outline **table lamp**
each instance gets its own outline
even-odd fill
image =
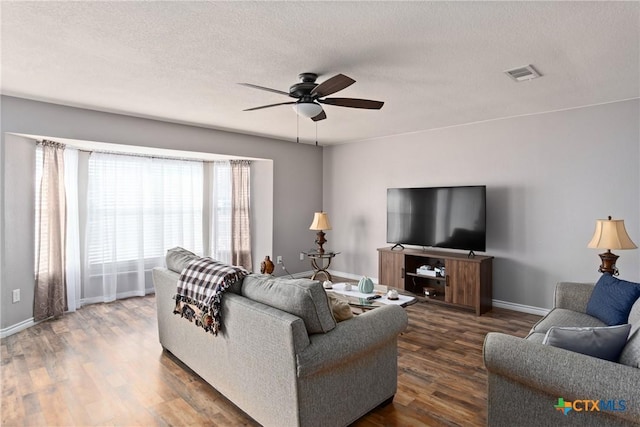
[[[322,254],[325,252],[322,245],[328,241],[325,238],[325,234],[322,230],[331,230],[332,228],[329,222],[327,213],[320,211],[322,212],[315,212],[313,221],[309,229],[312,230],[318,230],[317,236],[315,242],[318,246],[318,253]]]
[[[637,247],[628,235],[624,225],[624,220],[612,220],[612,216],[608,216],[608,219],[601,219],[597,220],[595,232],[591,240],[588,245],[588,248],[608,249],[606,252],[599,254],[602,263],[598,271],[602,273],[609,273],[613,275],[618,275],[619,271],[615,265],[616,261],[619,257],[611,252],[611,249],[635,249]]]

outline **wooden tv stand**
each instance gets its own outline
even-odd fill
[[[430,302],[448,305],[473,310],[478,316],[492,309],[492,256],[477,256],[469,257],[465,254],[454,253],[442,251],[413,249],[394,249],[388,248],[378,248],[379,256],[379,283],[406,290],[419,295],[425,295],[424,288],[429,288],[430,295],[426,298]],[[425,264],[435,268],[444,267],[445,272],[443,276],[434,276],[418,274],[417,269]]]

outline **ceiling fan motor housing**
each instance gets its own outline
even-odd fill
[[[311,102],[312,98],[309,96],[311,92],[318,84],[315,82],[318,76],[314,73],[302,73],[298,76],[301,82],[293,85],[289,88],[289,96],[296,98],[302,98],[301,101],[304,102]]]

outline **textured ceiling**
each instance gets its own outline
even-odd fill
[[[308,119],[298,118],[289,105],[243,113],[246,108],[291,100],[285,96],[240,86],[241,81],[287,91],[302,71],[320,73],[319,82],[341,72],[357,82],[334,96],[364,98],[386,101],[381,111],[324,106],[328,119],[317,123],[317,135],[321,146],[508,117],[616,101],[640,97],[640,2],[43,2],[1,2],[2,94],[295,141],[297,131],[303,142],[315,142],[316,125]],[[532,63],[545,77],[530,82],[514,83],[502,71]]]

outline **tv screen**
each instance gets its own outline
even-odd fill
[[[393,188],[387,189],[387,243],[427,246],[474,251],[486,251],[486,186],[460,186],[456,187]]]

